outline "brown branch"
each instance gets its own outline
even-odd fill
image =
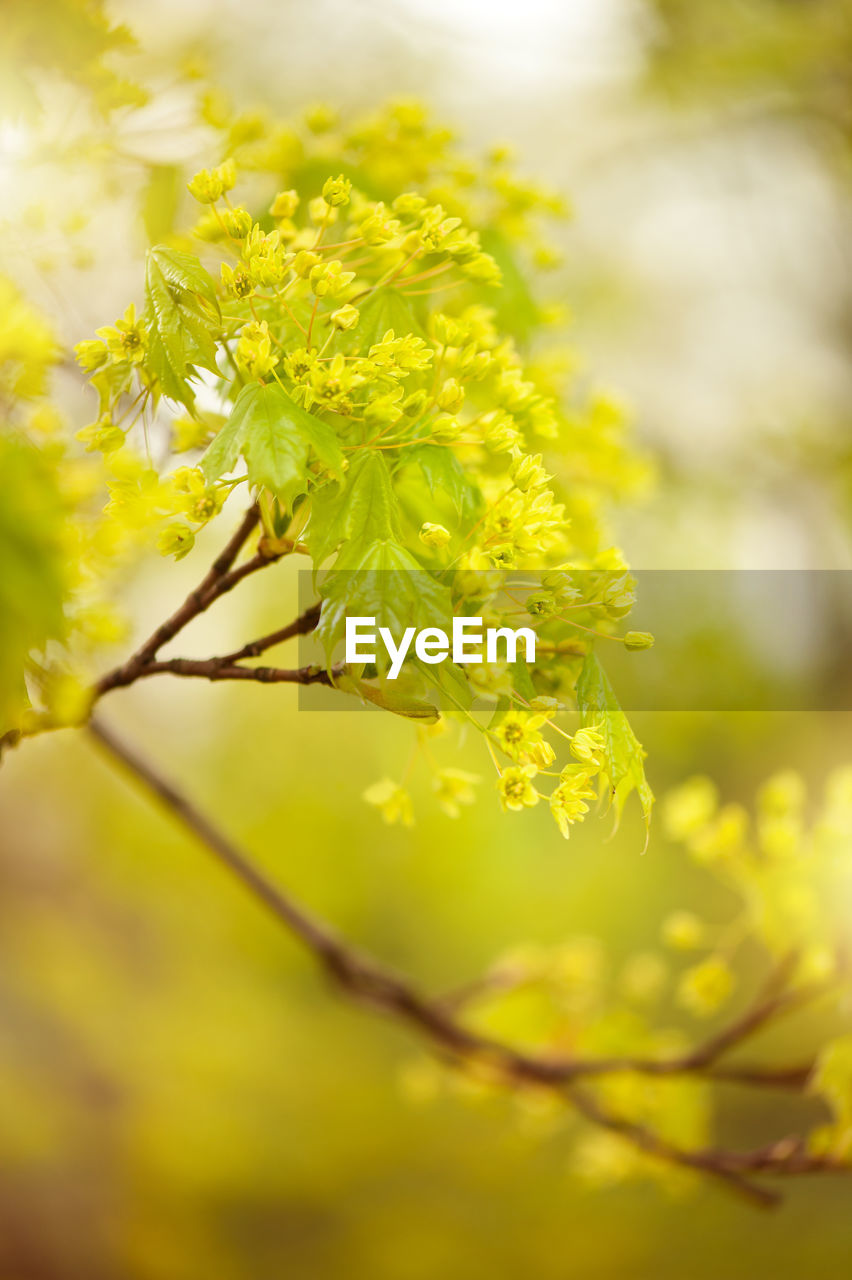
[[[570,1098],[579,1113],[591,1123],[623,1138],[643,1153],[671,1164],[703,1173],[718,1181],[759,1208],[774,1208],[781,1200],[779,1193],[754,1183],[739,1169],[730,1166],[726,1153],[711,1150],[687,1151],[673,1145],[645,1126],[609,1112],[587,1091],[572,1087],[569,1091]]]
[[[258,550],[254,557],[236,569],[232,567],[240,551],[260,519],[258,509],[255,503],[245,514],[238,528],[197,587],[192,590],[178,609],[164,621],[127,661],[101,678],[95,686],[95,696],[99,697],[110,690],[132,684],[165,644],[173,638],[217,599],[235,586],[249,574],[279,558],[279,553]]]
[[[230,665],[248,658],[256,657],[267,650],[289,639],[308,634],[315,629],[319,621],[321,607],[319,603],[314,603],[289,624],[252,642],[233,652],[223,656],[220,660],[224,665]]]
[[[334,676],[341,673],[342,665],[331,668],[331,672],[318,665],[311,665],[300,668],[281,668],[264,666],[244,667],[234,663],[228,663],[227,659],[215,657],[208,659],[194,659],[176,658],[150,662],[138,672],[137,679],[159,674],[171,674],[187,677],[201,677],[211,681],[232,680],[254,681],[260,683],[321,684],[334,687]]]
[[[427,997],[407,980],[354,949],[336,933],[281,890],[184,795],[134,749],[124,743],[95,718],[89,724],[89,732],[109,755],[157,796],[167,809],[316,957],[339,987],[352,997],[393,1016],[414,1028],[455,1065],[484,1068],[508,1084],[542,1086],[559,1090],[589,1121],[621,1136],[645,1153],[679,1166],[704,1172],[754,1203],[765,1206],[777,1203],[778,1194],[754,1184],[747,1175],[755,1173],[848,1172],[852,1169],[824,1157],[810,1157],[795,1138],[752,1154],[712,1150],[685,1151],[639,1124],[607,1112],[593,1095],[575,1084],[581,1076],[621,1070],[647,1070],[655,1074],[700,1073],[699,1058],[703,1052],[707,1067],[720,1052],[721,1036],[717,1036],[690,1057],[663,1064],[627,1059],[597,1060],[562,1060],[528,1054],[482,1035],[461,1024],[444,1002]],[[744,1037],[745,1015],[734,1024],[736,1035],[727,1037],[726,1046]],[[764,1022],[751,1013],[751,1025]],[[777,970],[772,979],[774,989],[780,980]]]

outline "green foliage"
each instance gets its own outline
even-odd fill
[[[315,456],[331,473],[340,469],[343,459],[337,439],[330,427],[298,406],[277,383],[250,383],[241,390],[226,423],[204,456],[202,466],[208,480],[217,480],[226,472],[232,471],[240,454],[246,459],[249,484],[270,490],[286,509],[290,509],[295,497],[307,490],[309,457]]]
[[[201,304],[205,301],[213,315],[218,314],[218,302],[213,281],[195,256],[179,250],[157,246],[149,250],[147,261],[145,318],[148,328],[148,361],[151,374],[157,378],[164,394],[191,406],[194,396],[187,380],[195,366],[216,372],[216,346],[211,332],[210,315]]]
[[[24,679],[25,660],[32,649],[42,650],[50,639],[61,639],[64,630],[63,605],[67,587],[63,541],[63,501],[51,464],[33,446],[15,434],[0,434],[0,473],[3,485],[3,500],[0,504],[0,707],[0,732],[16,726],[27,701]]]
[[[376,617],[376,627],[386,627],[398,638],[409,625],[419,629],[431,626],[446,626],[453,613],[449,590],[436,581],[402,545],[390,539],[367,543],[360,540],[348,545],[322,586],[323,608],[317,635],[329,656],[344,635],[346,615]]]
[[[576,694],[582,725],[599,727],[605,740],[605,758],[604,771],[609,782],[616,821],[620,818],[626,799],[634,790],[640,801],[645,821],[649,824],[654,798],[645,778],[643,759],[645,754],[619,705],[614,691],[595,653],[590,651],[585,657],[576,688]]]
[[[365,452],[356,456],[341,482],[332,481],[317,491],[314,497],[309,533],[309,544],[314,564],[320,566],[331,553],[346,542],[349,556],[356,558],[375,542],[400,537],[396,503],[391,476],[383,454],[375,452]]]

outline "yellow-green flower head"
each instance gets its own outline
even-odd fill
[[[228,235],[235,239],[243,239],[249,234],[253,225],[253,220],[248,210],[243,207],[239,207],[232,209],[226,209],[222,214],[222,219]]]
[[[297,191],[293,190],[278,192],[270,207],[270,213],[272,217],[279,219],[291,219],[294,215],[300,202],[300,197]]]
[[[542,737],[540,729],[547,721],[548,717],[543,714],[531,715],[525,712],[509,710],[493,732],[504,752],[514,760],[531,762],[539,768],[546,768],[556,758],[553,749]]]
[[[510,474],[515,486],[523,492],[537,489],[545,486],[552,477],[544,469],[542,465],[542,454],[534,455],[521,455],[513,462]]]
[[[706,777],[695,776],[667,794],[663,801],[662,810],[663,827],[667,838],[676,841],[686,840],[708,825],[718,809],[718,792],[714,783]]]
[[[223,262],[220,269],[222,284],[226,291],[231,295],[240,299],[250,296],[255,289],[250,275],[245,269],[239,266],[234,270],[228,264]]]
[[[134,365],[141,364],[145,358],[147,346],[147,335],[145,325],[136,318],[135,306],[131,303],[127,308],[122,319],[117,320],[114,327],[109,326],[100,328],[95,332],[105,342],[109,358],[115,363],[127,362]]]
[[[662,936],[665,943],[673,949],[686,951],[695,949],[701,945],[704,937],[704,926],[700,919],[689,911],[680,910],[672,913],[665,920],[662,927]]]
[[[635,954],[629,958],[620,976],[620,985],[626,997],[636,1004],[648,1004],[659,998],[665,985],[668,973],[666,964],[660,956],[654,952],[644,951]]]
[[[370,212],[361,221],[358,228],[359,233],[368,246],[377,246],[386,243],[391,240],[399,233],[401,226],[399,220],[390,217],[385,206],[381,201],[370,207]]]
[[[601,725],[582,728],[575,732],[571,739],[570,748],[572,755],[584,764],[591,765],[596,769],[602,768],[605,762],[606,740],[601,731]]]
[[[183,524],[175,523],[167,526],[159,535],[157,539],[157,548],[161,555],[166,556],[171,555],[178,561],[188,554],[194,545],[195,535],[189,527]]]
[[[338,120],[338,112],[327,103],[318,103],[309,108],[305,113],[304,117],[305,123],[311,132],[318,134],[327,132],[334,128]]]
[[[312,251],[303,249],[296,253],[295,257],[292,263],[292,269],[296,276],[302,279],[306,279],[310,274],[322,261],[320,255]]]
[[[212,204],[217,202],[225,192],[232,189],[236,183],[236,167],[234,161],[230,159],[212,170],[204,169],[195,174],[188,184],[188,190],[199,203]]]
[[[126,438],[123,430],[113,423],[109,415],[104,415],[95,422],[82,428],[75,433],[75,438],[85,445],[87,453],[97,451],[107,455],[115,452],[123,447]]]
[[[462,428],[457,419],[448,414],[441,414],[434,419],[431,425],[431,432],[433,439],[441,441],[450,441],[456,439],[461,433]]]
[[[308,210],[309,216],[312,222],[317,225],[330,225],[336,222],[338,217],[337,210],[327,203],[321,195],[310,200],[308,204]]]
[[[406,218],[415,217],[423,210],[427,203],[424,197],[413,193],[403,193],[394,200],[392,206],[393,210],[401,216]]]
[[[458,319],[439,312],[431,316],[430,327],[432,335],[440,344],[450,347],[461,347],[465,342],[467,337],[465,329]]]
[[[268,374],[278,361],[271,349],[271,337],[266,321],[256,322],[252,321],[242,327],[235,353],[237,365],[254,378],[261,378]]]
[[[560,783],[550,795],[549,800],[551,813],[563,837],[567,839],[570,833],[570,826],[583,818],[589,809],[586,800],[595,798],[595,792],[591,787],[589,774],[584,770],[576,767],[572,770],[570,766],[562,771]]]
[[[540,799],[540,795],[531,783],[538,771],[535,765],[527,764],[520,766],[510,766],[504,769],[498,781],[498,787],[501,805],[504,811],[520,811],[524,808],[536,805]]]
[[[437,407],[442,411],[451,414],[457,413],[461,408],[465,399],[465,390],[455,378],[450,378],[444,382],[436,398]]]
[[[105,342],[98,340],[83,340],[75,345],[74,350],[77,362],[85,372],[93,372],[107,362],[109,353]]]
[[[558,612],[559,602],[552,593],[544,591],[535,591],[528,594],[525,601],[525,606],[528,613],[533,617],[547,618]]]
[[[433,781],[433,787],[439,805],[448,816],[455,818],[460,815],[460,806],[473,804],[475,800],[474,786],[480,781],[479,776],[459,769],[451,768],[438,769]]]
[[[357,325],[360,317],[360,313],[357,308],[349,304],[346,304],[332,313],[330,319],[335,328],[343,331],[352,329]]]
[[[385,822],[391,825],[398,823],[410,827],[413,823],[413,810],[410,795],[404,787],[389,778],[385,778],[366,789],[362,796],[365,801],[379,809]]]
[[[351,271],[344,271],[342,262],[338,260],[319,263],[310,270],[309,277],[310,286],[316,297],[336,296],[345,290],[355,277],[355,273]]]
[[[445,527],[436,523],[424,522],[419,531],[419,538],[423,545],[432,549],[443,549],[449,543],[451,535]]]
[[[651,648],[655,643],[654,637],[650,632],[630,631],[625,634],[624,641],[625,648],[629,651],[639,651]]]
[[[718,957],[711,957],[686,971],[682,976],[678,988],[678,1001],[682,1007],[697,1016],[702,1017],[710,1016],[729,998],[734,986],[734,977],[732,971],[724,960]]]
[[[326,203],[332,207],[340,207],[349,203],[352,183],[341,174],[336,178],[329,177],[323,185],[322,196]]]

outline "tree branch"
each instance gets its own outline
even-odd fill
[[[630,1070],[656,1074],[718,1074],[714,1058],[767,1020],[765,990],[752,1010],[740,1018],[725,1035],[716,1036],[692,1054],[665,1063],[635,1059],[560,1059],[528,1054],[479,1034],[461,1023],[443,1001],[425,996],[409,981],[356,950],[327,925],[282,891],[158,770],[94,717],[89,725],[89,732],[111,758],[146,786],[183,825],[314,955],[334,982],[351,997],[391,1015],[414,1028],[455,1066],[482,1067],[509,1085],[546,1087],[558,1090],[589,1121],[619,1135],[643,1152],[676,1165],[704,1172],[756,1205],[767,1206],[777,1203],[779,1195],[751,1182],[749,1174],[793,1174],[807,1172],[851,1172],[852,1168],[825,1157],[809,1157],[799,1139],[788,1139],[753,1154],[713,1150],[684,1151],[640,1124],[607,1112],[590,1092],[577,1086],[580,1077]],[[780,966],[770,980],[775,1011],[783,1004],[777,988],[782,978]],[[763,1084],[766,1079],[732,1072],[726,1078]]]
[[[164,673],[187,677],[202,677],[211,681],[232,680],[254,681],[262,683],[321,684],[334,687],[334,676],[343,671],[342,663],[329,670],[316,665],[311,665],[300,668],[280,668],[264,666],[245,667],[230,662],[225,658],[215,657],[201,660],[178,658],[155,661],[147,664],[138,674],[137,679]]]

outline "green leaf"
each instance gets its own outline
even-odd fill
[[[398,641],[407,627],[423,628],[429,626],[450,628],[452,612],[450,592],[433,578],[407,550],[391,538],[366,544],[359,542],[346,547],[320,587],[323,602],[320,620],[316,634],[330,658],[335,646],[344,636],[346,616],[376,617],[376,629],[386,627]]]
[[[315,493],[307,537],[314,563],[318,565],[343,542],[365,546],[380,540],[399,537],[396,501],[388,468],[383,455],[378,452],[364,452],[356,455],[342,481],[327,485]]]
[[[494,308],[499,325],[514,335],[522,342],[527,342],[539,322],[539,309],[530,290],[527,277],[518,264],[513,246],[503,232],[491,228],[481,231],[481,247],[494,258],[500,269],[502,277],[501,287],[493,292],[493,298],[489,304]]]
[[[480,508],[482,501],[479,489],[470,479],[452,448],[431,444],[416,445],[406,452],[405,462],[419,467],[433,497],[446,496],[451,502],[460,517],[474,517]]]
[[[27,701],[24,679],[25,661],[30,650],[42,648],[49,639],[61,637],[63,629],[63,601],[66,579],[62,547],[63,506],[53,475],[41,453],[17,436],[0,435],[0,590],[0,733],[14,726]]]
[[[434,704],[393,691],[386,682],[383,686],[372,685],[356,677],[349,672],[344,672],[336,679],[336,687],[346,692],[351,692],[383,710],[411,719],[416,719],[423,723],[435,723],[439,718],[439,711]]]
[[[306,492],[309,479],[308,463],[312,454],[332,471],[341,471],[343,458],[336,436],[328,425],[296,404],[278,383],[262,384],[255,382],[244,387],[237,398],[227,422],[211,444],[201,463],[207,477],[212,480],[233,469],[240,454],[246,459],[249,483],[270,489],[288,508],[298,494]]]
[[[605,760],[605,772],[610,784],[617,825],[629,794],[635,790],[641,804],[647,831],[654,797],[645,777],[643,762],[646,754],[634,734],[624,713],[619,705],[613,689],[594,652],[589,652],[585,657],[576,688],[576,695],[583,727],[599,725],[606,741]]]
[[[423,339],[427,337],[426,331],[417,316],[411,301],[406,299],[394,288],[384,287],[370,295],[360,307],[360,317],[358,325],[352,332],[360,349],[366,352],[370,346],[380,342],[386,332],[392,328],[397,337],[412,334]]]
[[[211,329],[210,313],[202,307],[201,299],[218,315],[218,304],[214,283],[195,255],[156,245],[147,255],[145,319],[148,327],[149,366],[159,380],[165,395],[191,406],[194,397],[186,379],[193,367],[198,366],[216,372],[216,348]]]

